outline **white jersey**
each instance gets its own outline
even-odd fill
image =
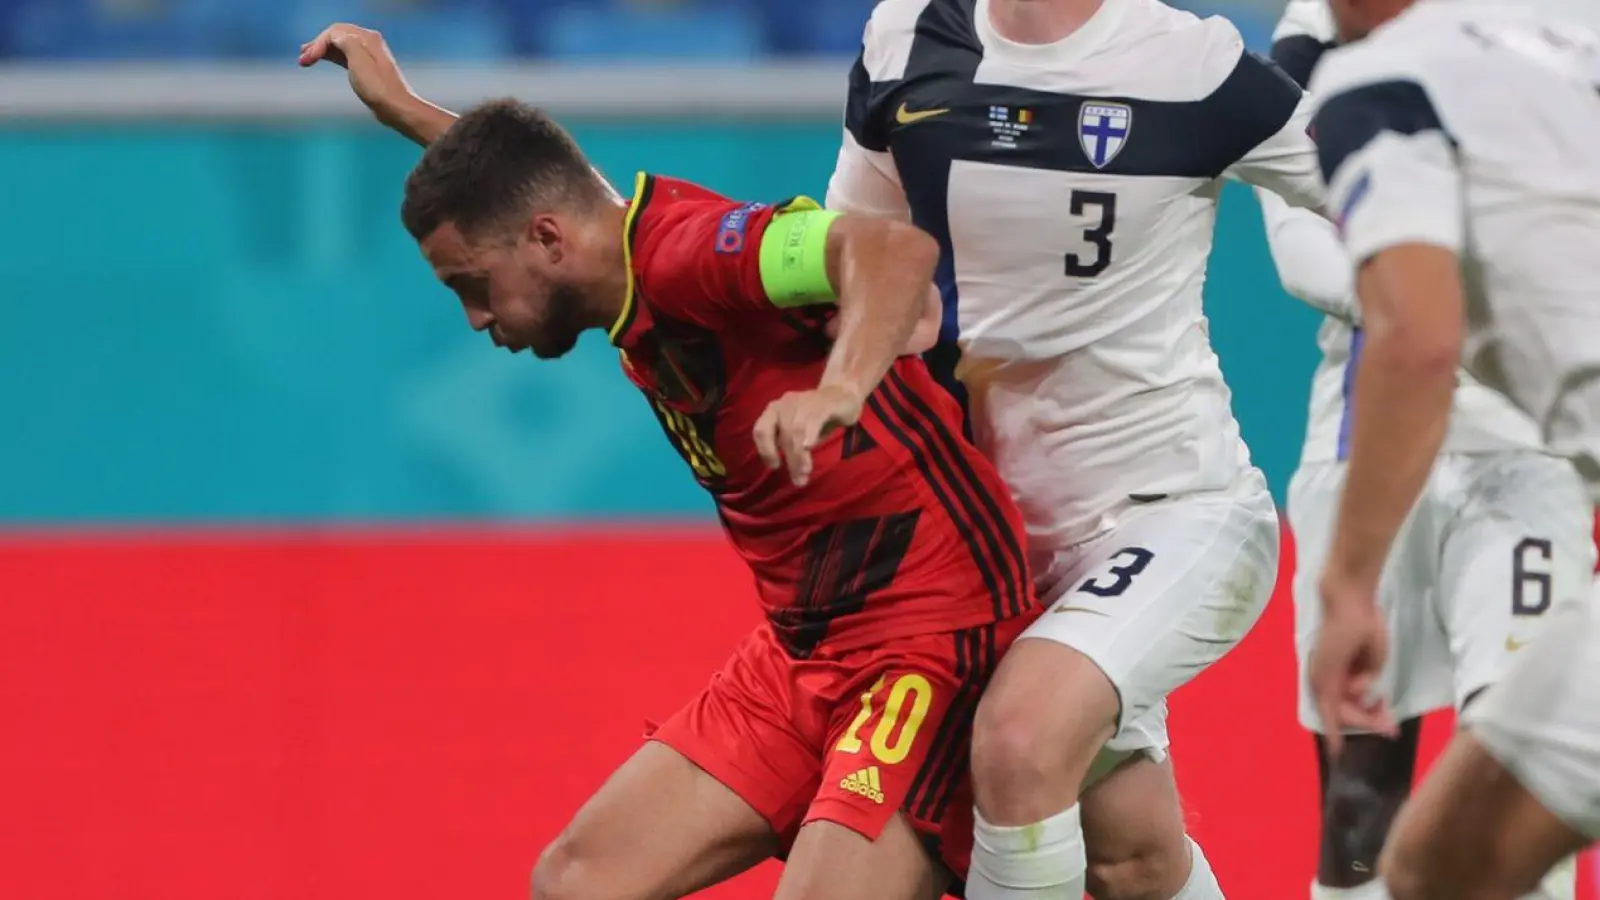
[[[1550,20],[1517,3],[1423,0],[1365,40],[1328,53],[1313,78],[1319,148],[1330,185],[1330,210],[1336,213],[1349,255],[1357,264],[1392,246],[1420,243],[1446,247],[1461,257],[1467,309],[1466,369],[1532,416],[1551,450],[1574,459],[1592,490],[1600,488],[1600,224],[1600,41],[1587,29]]]
[[[1328,314],[1316,338],[1323,357],[1313,378],[1302,463],[1341,461],[1348,455],[1354,398],[1354,375],[1361,345],[1353,272],[1334,225],[1312,211],[1293,209],[1273,194],[1258,191],[1273,258],[1287,292]],[[1541,447],[1537,424],[1501,394],[1485,387],[1462,372],[1442,453],[1477,454]],[[1336,45],[1335,26],[1326,0],[1291,0],[1274,33],[1273,59],[1300,84],[1307,84],[1320,57]]]
[[[1282,194],[1299,206],[1319,206],[1324,198],[1301,89],[1270,63],[1246,52],[1237,29],[1222,18],[1201,19],[1153,0],[1108,0],[1080,30],[1052,45],[1019,45],[994,32],[984,0],[883,0],[873,13],[851,82],[844,143],[827,198],[830,208],[909,219],[939,239],[943,251],[938,276],[946,307],[941,345],[928,355],[937,376],[968,403],[974,437],[997,463],[1019,499],[1035,547],[1070,546],[1112,529],[1131,508],[1165,497],[1224,490],[1252,471],[1200,305],[1222,179],[1230,176]]]

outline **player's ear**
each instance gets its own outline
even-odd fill
[[[540,212],[532,215],[525,224],[523,237],[529,243],[541,248],[550,258],[552,262],[558,262],[564,251],[564,241],[567,235],[559,218],[551,214]]]

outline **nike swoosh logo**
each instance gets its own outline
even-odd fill
[[[1050,609],[1050,613],[1067,613],[1072,612],[1085,613],[1105,617],[1109,617],[1108,613],[1102,611],[1084,607],[1063,605],[1054,607]]]
[[[903,125],[912,124],[948,113],[950,109],[932,109],[913,112],[909,110],[906,104],[902,103],[896,111],[895,116],[896,122]]]
[[[1528,645],[1526,641],[1519,641],[1511,636],[1507,636],[1504,643],[1504,649],[1508,652],[1516,652]]]

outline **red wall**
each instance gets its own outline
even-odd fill
[[[141,538],[0,541],[0,898],[155,900],[524,897],[531,860],[585,796],[636,745],[644,717],[665,715],[698,688],[754,615],[744,572],[714,535],[545,535],[532,533]],[[1282,595],[1241,649],[1176,697],[1174,707],[1175,756],[1194,825],[1231,897],[1248,900],[1303,897],[1313,864],[1315,787],[1309,740],[1294,725],[1291,610]],[[762,897],[773,876],[770,867],[709,895],[724,900]]]

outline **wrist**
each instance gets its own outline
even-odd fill
[[[1345,607],[1373,600],[1376,596],[1378,584],[1381,576],[1381,566],[1375,571],[1368,567],[1359,565],[1356,561],[1331,553],[1319,581],[1319,588],[1326,607]]]
[[[847,396],[857,404],[864,404],[871,391],[871,387],[860,384],[858,380],[845,377],[825,375],[818,386],[818,390],[832,391]]]

